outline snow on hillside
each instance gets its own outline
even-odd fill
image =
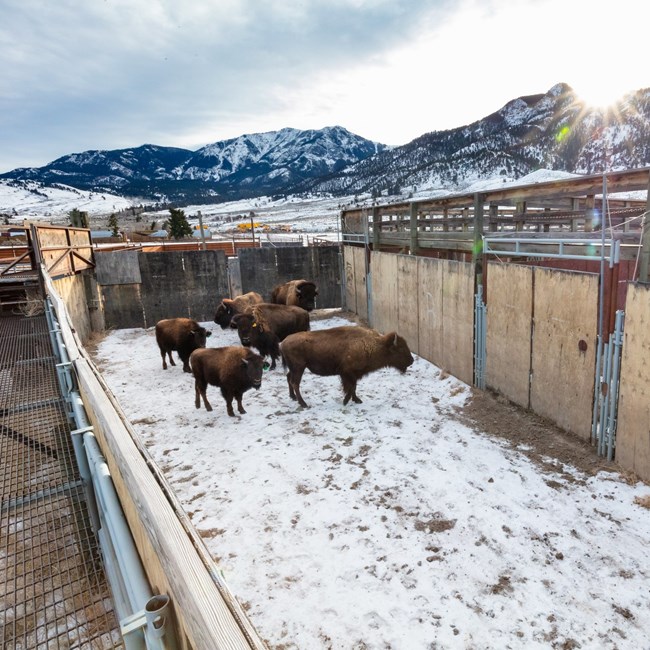
[[[67,186],[47,187],[38,182],[32,181],[19,182],[1,180],[0,185],[0,215],[7,216],[11,224],[22,224],[24,219],[40,219],[48,221],[58,221],[66,217],[69,212],[75,208],[87,212],[92,216],[107,216],[114,212],[118,212],[135,204],[133,200],[104,192],[100,193],[81,190]]]

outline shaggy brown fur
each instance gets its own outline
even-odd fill
[[[187,318],[174,318],[160,320],[155,327],[156,340],[159,347],[162,359],[162,366],[166,371],[167,365],[164,355],[168,355],[170,364],[176,366],[172,356],[172,351],[177,351],[179,357],[183,363],[183,371],[191,372],[188,362],[191,353],[196,349],[206,347],[206,338],[212,334],[194,320]]]
[[[300,384],[305,369],[309,369],[312,373],[323,376],[340,376],[344,393],[344,406],[351,399],[357,403],[362,403],[356,393],[357,381],[367,374],[384,367],[393,367],[403,372],[413,363],[414,359],[405,340],[394,332],[383,335],[374,330],[356,326],[343,326],[323,330],[297,333],[287,337],[282,344],[281,351],[284,366],[288,369],[287,378],[290,397],[297,400],[304,407],[308,407],[300,392]]]
[[[265,303],[261,303],[234,317],[232,323],[237,329],[242,345],[255,347],[264,356],[269,355],[272,360],[271,369],[276,368],[276,362],[280,355],[279,343],[289,335],[297,332],[309,330],[310,326],[309,313],[300,307]]]
[[[236,346],[218,348],[207,348],[196,350],[190,355],[190,362],[195,381],[195,405],[198,410],[201,398],[207,411],[212,411],[212,407],[206,396],[207,385],[212,385],[220,387],[222,395],[226,401],[228,416],[235,417],[232,402],[236,398],[239,414],[245,414],[242,402],[243,393],[251,388],[259,389],[262,381],[263,365],[263,358],[259,355],[248,349]]]
[[[312,311],[315,307],[315,298],[318,294],[317,288],[314,282],[301,279],[287,282],[274,288],[271,297],[271,302],[277,304],[296,305],[308,311]]]
[[[238,296],[233,299],[228,298],[224,298],[217,308],[215,313],[214,322],[220,325],[222,329],[226,329],[231,326],[231,319],[237,314],[242,313],[248,308],[263,302],[263,298],[259,293],[253,292],[249,292]]]

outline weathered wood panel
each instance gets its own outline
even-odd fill
[[[643,285],[629,285],[627,297],[619,395],[619,406],[616,448],[616,461],[624,468],[632,471],[646,481],[650,480],[650,296],[650,287]]]
[[[512,264],[502,264],[490,263],[488,272],[486,358],[486,385],[507,397],[511,401],[527,408],[529,407],[529,381],[531,366],[531,349],[533,286],[533,268]]]
[[[446,370],[465,383],[472,384],[473,380],[473,348],[474,326],[474,286],[473,265],[469,263],[450,261],[441,261],[444,265],[442,288],[443,334],[442,356],[440,362],[433,362]]]
[[[418,280],[418,266],[416,257],[407,255],[397,255],[397,293],[396,298],[398,314],[398,323],[397,332],[404,337],[413,353],[419,354],[419,310],[418,306],[420,295]]]
[[[366,286],[366,268],[365,257],[366,253],[365,249],[361,247],[345,246],[344,251],[345,297],[347,309],[355,313],[364,320],[368,320],[368,302]]]
[[[439,366],[443,353],[444,340],[442,290],[445,262],[435,259],[418,257],[418,275],[419,279],[418,302],[418,343],[419,355]]]
[[[564,429],[573,433],[586,440],[590,440],[595,370],[595,358],[596,336],[598,329],[598,275],[535,268],[534,303],[534,327],[530,407],[537,413],[550,419]]]
[[[51,276],[56,277],[68,275],[90,268],[94,267],[93,253],[89,230],[50,226],[36,226],[37,239],[43,261]]]
[[[383,333],[400,330],[398,303],[398,256],[386,253],[373,252],[371,259],[372,287],[372,313],[369,320],[373,328]]]
[[[71,322],[79,338],[84,342],[89,339],[91,331],[91,324],[87,298],[86,293],[86,280],[82,274],[75,274],[77,275],[67,276],[53,281],[54,286],[66,305]]]

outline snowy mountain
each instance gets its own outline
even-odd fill
[[[173,202],[179,205],[216,203],[266,196],[284,196],[292,194],[326,194],[331,196],[420,194],[423,190],[463,191],[474,182],[496,177],[508,182],[541,169],[582,174],[650,166],[650,87],[628,94],[617,105],[605,111],[587,107],[566,84],[557,84],[544,94],[519,97],[492,114],[469,125],[449,130],[429,132],[402,146],[390,148],[357,136],[338,126],[306,131],[288,128],[272,132],[245,135],[203,147],[196,151],[150,145],[116,151],[89,151],[62,157],[43,167],[18,169],[0,176],[15,181],[39,181],[47,185],[56,183],[96,192],[107,192],[159,202]]]
[[[17,169],[0,176],[16,180],[33,180],[48,184],[59,183],[95,192],[110,191],[126,195],[183,202],[201,200],[208,202],[284,193],[290,186],[337,172],[382,150],[386,147],[357,136],[338,126],[304,131],[288,128],[279,131],[247,135],[209,145],[195,151],[147,144],[136,148],[110,151],[90,151],[64,156],[42,167]]]
[[[501,176],[505,179],[517,179],[538,169],[547,169],[582,174],[650,166],[650,88],[630,93],[618,104],[605,111],[586,107],[567,84],[556,84],[545,94],[517,98],[509,102],[498,111],[470,125],[450,130],[428,133],[403,146],[384,151],[355,165],[341,173],[319,182],[303,185],[303,189],[340,195],[366,192],[395,194],[400,191],[444,188],[462,190],[477,180]]]

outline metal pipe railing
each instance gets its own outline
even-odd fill
[[[87,499],[90,517],[98,537],[121,631],[127,650],[174,650],[176,646],[175,632],[170,625],[170,598],[166,595],[153,595],[119,500],[108,466],[95,437],[73,375],[74,364],[65,343],[57,314],[49,294],[45,298],[47,322],[55,356],[60,361],[56,365],[59,384],[67,406],[68,416],[77,428],[71,432],[75,454]],[[54,292],[53,287],[47,285],[48,292]]]

